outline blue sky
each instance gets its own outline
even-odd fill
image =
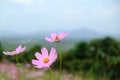
[[[8,32],[17,33],[21,33],[25,34],[26,33],[31,33],[47,31],[51,31],[62,30],[66,31],[79,29],[83,28],[87,28],[104,33],[113,34],[120,34],[120,0],[0,0],[0,32],[3,33]]]

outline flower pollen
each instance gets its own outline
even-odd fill
[[[54,40],[57,42],[61,40],[60,39],[57,35]]]
[[[49,60],[49,58],[44,58],[44,63],[47,63]]]

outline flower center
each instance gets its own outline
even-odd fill
[[[60,39],[57,35],[54,40],[58,42],[59,40],[60,42]]]
[[[49,60],[49,58],[44,58],[44,63],[47,63]]]

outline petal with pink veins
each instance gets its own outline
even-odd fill
[[[40,61],[38,60],[32,60],[32,64],[37,65],[41,64],[40,63]]]
[[[55,48],[51,48],[49,57],[51,60],[55,60],[57,57],[56,49]]]
[[[42,56],[44,57],[48,57],[48,53],[47,49],[43,47],[41,50]]]
[[[35,65],[36,68],[49,68],[52,63],[56,60],[57,56],[56,49],[55,48],[51,48],[49,57],[48,55],[48,51],[44,46],[41,50],[41,53],[43,54],[41,54],[38,52],[35,53],[35,57],[39,60],[32,60],[32,64]],[[48,59],[48,61],[44,61],[46,60],[47,57]]]
[[[39,52],[36,52],[35,55],[37,59],[41,60],[43,57]]]

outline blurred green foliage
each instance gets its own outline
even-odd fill
[[[63,54],[63,69],[68,70],[66,71],[74,72],[81,71],[85,73],[90,73],[96,76],[104,76],[104,75],[108,77],[109,79],[110,80],[120,80],[120,42],[119,42],[112,38],[106,37],[108,38],[92,40],[91,42],[80,42],[76,44],[74,48],[69,50]],[[36,52],[40,51],[41,47],[40,45],[35,45],[29,50],[23,53],[19,54],[19,58],[18,58],[21,63],[31,62],[32,59],[35,59],[35,52]],[[15,60],[14,56],[8,56],[1,54],[3,50],[1,43],[0,44],[0,60],[2,60],[2,58],[5,58],[13,62],[15,62]],[[59,56],[57,60],[52,67],[60,69],[59,68]]]
[[[40,51],[42,47],[40,45],[36,45],[34,46],[29,50],[25,52],[19,56],[19,61],[22,62],[26,62],[24,63],[29,62],[31,63],[32,59],[36,59],[35,56],[35,52],[40,52]]]
[[[2,61],[3,55],[2,53],[3,49],[1,42],[0,43],[0,61]]]
[[[69,71],[75,72],[76,71],[82,71],[86,73],[87,72],[94,74],[96,76],[102,76],[107,75],[105,76],[109,77],[109,80],[120,80],[120,43],[115,40],[111,38],[107,37],[108,38],[102,39],[94,40],[90,42],[81,42],[77,44],[74,48],[75,49],[70,50],[65,54],[63,60],[64,58],[63,63],[63,68]]]

